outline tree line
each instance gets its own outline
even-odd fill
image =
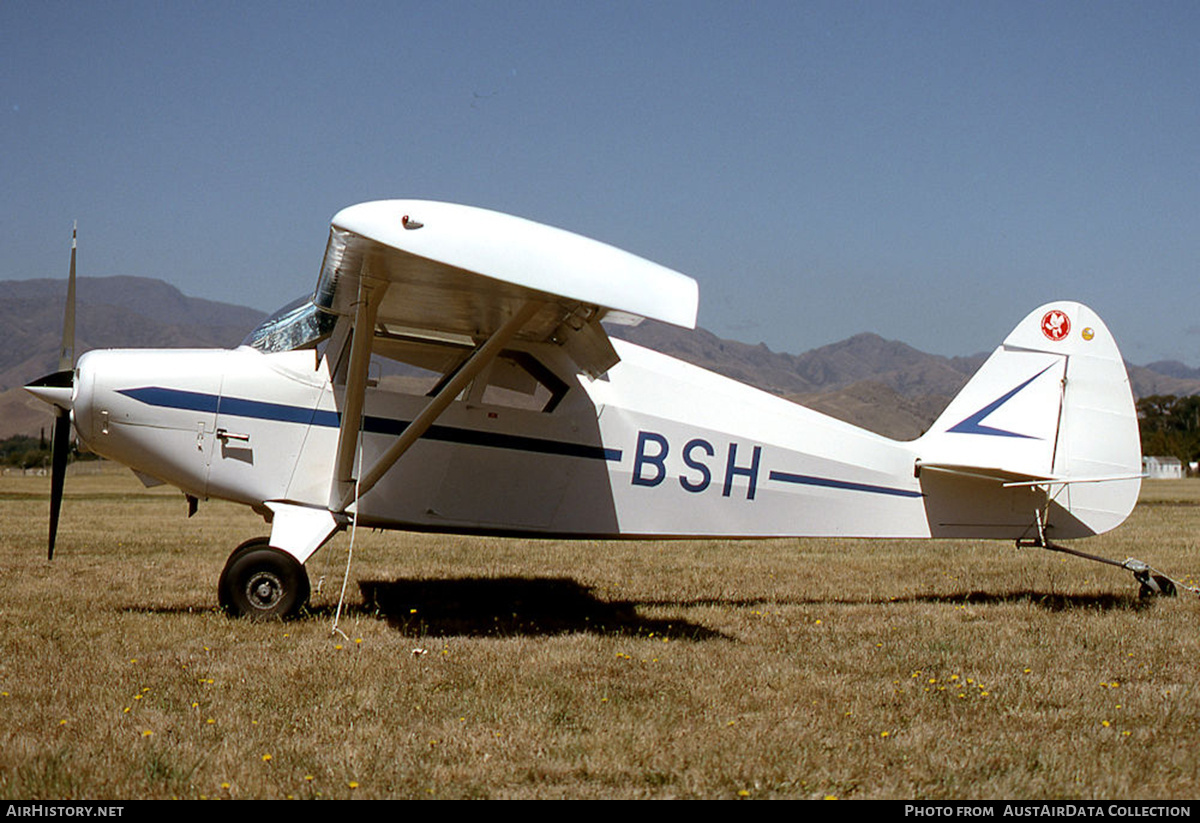
[[[1140,425],[1142,453],[1146,455],[1178,457],[1186,467],[1189,462],[1200,460],[1200,395],[1195,395],[1180,397],[1172,395],[1153,395],[1137,400],[1137,409]]]
[[[44,428],[38,436],[14,435],[0,440],[0,466],[25,469],[49,468],[51,459],[51,450],[50,439]],[[99,459],[93,454],[79,452],[73,441],[68,457],[69,461]]]
[[[25,435],[16,435],[0,440],[0,465],[27,469],[48,466],[50,459],[50,449],[48,439],[43,432],[42,437],[32,437]]]

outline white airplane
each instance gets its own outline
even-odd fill
[[[235,548],[219,579],[219,602],[233,614],[257,617],[294,616],[309,598],[305,561],[351,523],[374,528],[569,538],[757,538],[791,536],[1003,539],[1063,551],[1054,541],[1098,534],[1120,525],[1136,503],[1141,481],[1140,437],[1130,385],[1116,343],[1100,318],[1078,302],[1050,302],[1022,320],[926,433],[912,442],[894,441],[609,335],[600,322],[632,324],[648,318],[692,329],[697,318],[698,288],[693,279],[599,242],[513,216],[442,202],[395,200],[357,204],[336,214],[312,299],[270,317],[235,350],[97,350],[84,354],[73,369],[66,335],[62,369],[26,388],[57,407],[50,538],[52,557],[70,422],[84,448],[131,467],[146,484],[171,483],[195,501],[214,497],[249,505],[271,524],[270,534]],[[419,367],[436,378],[428,392],[373,375],[372,356]],[[1106,561],[1133,570],[1144,588],[1170,584],[1138,561]]]

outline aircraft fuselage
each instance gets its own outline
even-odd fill
[[[460,395],[375,487],[347,509],[364,525],[400,529],[602,537],[935,536],[1018,537],[1027,531],[1038,497],[1031,488],[1007,490],[1012,517],[995,517],[995,483],[989,483],[987,521],[931,522],[930,479],[918,477],[916,444],[893,441],[680,361],[621,341],[613,341],[622,361],[599,380],[580,376],[557,347],[546,343],[514,347],[560,380],[554,403],[528,405],[480,383]],[[233,350],[119,350],[90,352],[80,360],[74,411],[77,432],[90,449],[196,497],[233,500],[266,514],[269,500],[322,509],[335,505],[330,484],[344,399],[325,362],[310,350],[266,354],[244,347]],[[385,378],[365,391],[361,464],[369,467],[426,404],[425,394],[397,390]]]

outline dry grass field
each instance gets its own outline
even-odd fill
[[[340,536],[309,565],[314,585],[324,577],[309,617],[288,624],[233,621],[214,611],[216,577],[233,546],[266,530],[260,519],[237,507],[209,502],[189,521],[182,495],[141,487],[126,471],[70,476],[57,558],[45,561],[46,479],[0,477],[0,796],[7,799],[294,798],[1176,798],[1200,798],[1197,600],[1194,595],[1140,602],[1130,573],[1072,558],[988,542],[823,541],[573,543],[395,534],[358,534],[341,634],[330,632],[349,540]],[[1180,578],[1200,571],[1200,481],[1149,483],[1129,524],[1080,548],[1119,559],[1134,555]]]

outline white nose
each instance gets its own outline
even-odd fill
[[[82,443],[90,448],[94,435],[94,389],[96,369],[95,365],[98,360],[102,362],[106,353],[102,351],[86,353],[79,358],[75,372],[72,417],[77,436]]]

